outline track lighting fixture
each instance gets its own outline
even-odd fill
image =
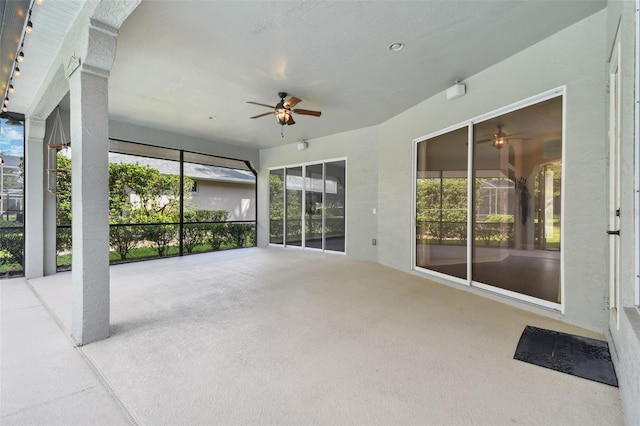
[[[19,47],[15,56],[15,61],[13,70],[9,74],[8,83],[5,87],[4,97],[4,101],[2,105],[2,111],[7,113],[8,109],[9,99],[8,94],[12,94],[16,91],[12,82],[13,78],[21,76],[21,71],[19,67],[19,64],[24,62],[26,57],[24,50],[25,35],[33,33],[33,23],[31,19],[34,5],[40,5],[44,4],[45,0],[31,0],[31,6],[28,11],[27,22],[21,35]]]
[[[31,11],[30,9],[29,14],[28,21],[25,30],[26,34],[31,34],[31,33],[33,30],[33,24],[31,20]]]

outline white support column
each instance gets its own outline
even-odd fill
[[[82,64],[70,77],[72,164],[72,243],[73,248],[72,269],[73,302],[72,323],[72,336],[78,344],[85,344],[106,338],[110,335],[109,246],[108,195],[108,82],[109,70],[115,54],[117,31],[107,25],[91,21],[88,31],[87,54]]]
[[[24,267],[26,278],[35,278],[43,276],[43,261],[44,257],[43,244],[43,205],[45,193],[44,186],[44,170],[45,164],[43,154],[43,150],[45,130],[45,120],[34,117],[28,117],[25,121],[25,189],[25,244]]]

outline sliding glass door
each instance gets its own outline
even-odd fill
[[[269,242],[272,244],[284,244],[284,188],[285,184],[284,175],[284,169],[278,169],[276,170],[271,170],[269,176],[270,198],[269,208],[270,210],[270,237]]]
[[[417,143],[416,215],[416,265],[424,268],[467,280],[467,218],[468,204],[467,151],[468,131],[466,127]]]
[[[303,200],[303,189],[302,180],[303,172],[302,167],[286,168],[286,196],[285,200],[286,204],[286,218],[285,222],[286,238],[286,244],[292,246],[302,246],[302,222]]]
[[[269,171],[270,189],[270,244],[276,244],[321,250],[345,252],[346,194],[346,162],[342,160],[298,166],[273,169]]]
[[[323,199],[324,187],[323,164],[314,164],[306,167],[305,184],[305,246],[310,248],[323,249],[323,216],[324,206]]]
[[[345,227],[346,221],[346,162],[343,160],[325,163],[326,174],[325,181],[326,209],[325,218],[325,249],[338,252],[345,252],[345,245],[346,231]]]
[[[472,122],[464,127],[418,141],[416,147],[416,267],[464,280],[469,284],[551,307],[561,305],[560,259],[561,248],[560,227],[562,214],[561,195],[562,165],[562,96],[556,96],[482,121]],[[469,216],[472,229],[466,230]]]

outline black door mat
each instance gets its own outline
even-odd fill
[[[535,327],[527,325],[519,341],[514,355],[515,359],[576,376],[617,387],[618,383],[607,342],[585,337]]]

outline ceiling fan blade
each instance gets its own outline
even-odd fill
[[[251,117],[249,118],[254,119],[259,118],[265,116],[274,114],[274,112],[268,112],[266,113],[265,113]]]
[[[248,101],[245,103],[253,104],[270,108],[275,109],[275,108],[276,107],[272,106],[265,104],[249,101]]]
[[[509,138],[513,136],[522,134],[527,133],[529,132],[527,131],[520,131],[522,132],[518,132],[506,135],[507,138]]]
[[[288,121],[285,123],[288,125],[294,125],[295,123],[295,122],[292,116],[290,114]]]
[[[481,139],[474,142],[479,143],[484,143],[489,142],[494,140],[492,138],[488,138],[486,139]]]
[[[316,111],[301,109],[293,109],[295,110],[291,110],[295,113],[303,115],[309,115],[319,117],[321,116],[321,112],[320,111]]]
[[[297,104],[303,100],[300,99],[292,96],[290,99],[284,102],[284,106],[287,108],[291,108],[295,106]]]

